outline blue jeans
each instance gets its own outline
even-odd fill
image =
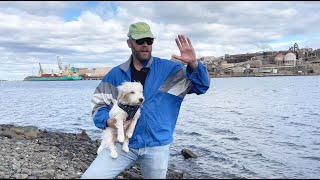
[[[116,143],[117,153],[118,151],[118,157],[115,159],[111,158],[109,154],[109,150],[103,149],[101,152],[92,163],[84,173],[80,179],[113,179],[123,171],[128,168],[130,168],[137,160],[139,163],[141,168],[141,172],[144,179],[165,179],[167,171],[169,158],[169,152],[170,144],[161,146],[150,147],[146,147],[137,149],[130,148],[129,152],[127,153],[122,150],[122,144]]]

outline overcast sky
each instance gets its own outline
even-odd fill
[[[49,72],[58,70],[57,55],[61,58],[63,65],[71,64],[76,67],[85,67],[89,68],[102,67],[113,67],[127,60],[131,53],[126,43],[128,28],[131,23],[142,21],[147,22],[156,38],[153,47],[153,56],[170,59],[172,54],[180,55],[174,39],[180,34],[184,34],[190,38],[196,51],[197,57],[208,56],[221,56],[225,54],[231,54],[275,50],[286,50],[297,41],[299,47],[320,48],[320,2],[285,1],[229,2],[225,1],[205,2],[182,1],[178,2],[160,1],[149,2],[111,1],[96,2],[54,1],[27,1],[8,2],[0,1],[0,79],[11,80],[21,80],[26,76],[38,73],[39,61],[43,68]]]

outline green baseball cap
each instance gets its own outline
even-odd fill
[[[150,27],[147,23],[143,22],[136,22],[138,23],[131,24],[129,28],[128,37],[130,37],[135,40],[145,38],[155,38],[152,33],[150,29]]]

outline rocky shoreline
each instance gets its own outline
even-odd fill
[[[87,168],[95,158],[97,149],[100,143],[98,140],[91,140],[84,130],[81,134],[57,132],[49,132],[46,130],[40,130],[34,126],[19,127],[11,125],[0,124],[0,178],[3,179],[79,179]],[[139,164],[135,164],[131,168],[127,169],[117,176],[116,179],[144,179],[140,172]],[[168,169],[167,179],[183,179],[183,171],[172,169]]]

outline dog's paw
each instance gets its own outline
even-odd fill
[[[127,131],[126,136],[129,138],[131,138],[133,134],[134,133],[128,132]]]
[[[127,153],[129,152],[129,147],[127,146],[123,146],[122,149],[124,151]]]
[[[110,154],[111,157],[114,158],[114,159],[118,157],[118,153],[115,151],[111,151]]]
[[[120,142],[124,142],[124,135],[118,135],[117,140]]]

